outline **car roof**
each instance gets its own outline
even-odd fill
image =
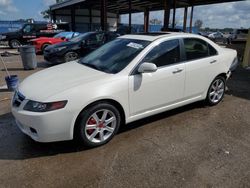
[[[132,34],[124,35],[118,38],[133,39],[140,40],[153,41],[154,41],[161,38],[171,38],[176,36],[181,37],[195,37],[200,38],[200,36],[198,35],[188,33],[178,32],[154,32],[150,33],[146,33]]]

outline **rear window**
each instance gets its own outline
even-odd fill
[[[204,41],[200,39],[192,38],[188,38],[184,39],[184,46],[186,54],[186,59],[188,60],[192,60],[197,59],[204,58],[208,56],[209,56],[209,52],[207,43]]]

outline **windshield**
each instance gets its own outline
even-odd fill
[[[81,34],[69,40],[69,41],[74,42],[79,42],[83,40],[89,36],[91,34],[89,33],[83,33],[85,34]]]
[[[63,33],[59,33],[54,36],[54,38],[64,38],[62,37],[67,38],[71,38],[73,33],[67,32],[61,32]]]
[[[80,59],[79,63],[93,68],[105,72],[114,74],[119,72],[125,68],[146,46],[151,42],[149,41],[130,39],[116,39],[104,45],[88,55],[81,59]]]

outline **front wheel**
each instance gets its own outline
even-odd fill
[[[220,76],[219,76],[215,78],[211,84],[208,91],[206,100],[209,105],[214,106],[212,105],[216,105],[223,99],[225,92],[225,85],[226,81],[224,77]]]
[[[13,39],[9,41],[9,44],[10,48],[15,49],[21,46],[21,42],[20,41],[16,39]]]
[[[96,147],[105,144],[111,140],[117,132],[120,126],[121,122],[121,117],[119,112],[116,107],[111,104],[107,103],[99,103],[97,104],[92,106],[82,111],[78,120],[78,124],[76,126],[75,133],[78,139],[82,143],[86,146],[89,147]]]
[[[64,57],[66,63],[67,62],[73,61],[79,58],[79,55],[75,52],[67,52]]]
[[[47,43],[46,43],[42,45],[41,50],[44,55],[44,53],[45,49],[49,46],[51,45]]]

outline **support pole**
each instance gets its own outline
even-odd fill
[[[193,13],[194,7],[192,4],[191,10],[190,21],[190,25],[189,32],[192,33],[193,23],[192,24],[193,20]]]
[[[74,30],[74,33],[76,29],[75,18],[75,7],[72,7],[71,10],[71,28],[73,32]]]
[[[89,31],[92,31],[92,10],[93,9],[89,8]]]
[[[149,11],[147,8],[144,12],[144,32],[148,32],[149,30]]]
[[[243,67],[247,67],[250,66],[250,28],[248,31],[248,35],[247,39],[246,44],[244,55],[243,62]]]
[[[117,29],[118,29],[120,22],[120,15],[118,11],[117,13]]]
[[[102,31],[107,31],[107,0],[101,0],[101,27]]]
[[[172,0],[174,1],[173,4],[173,15],[172,26],[173,30],[175,27],[175,23],[176,9],[176,0]]]
[[[169,23],[170,13],[170,0],[164,0],[164,26],[163,26],[165,31],[168,30]]]
[[[131,15],[132,9],[132,4],[131,0],[128,1],[129,5],[129,33],[131,33],[132,25],[132,13]]]
[[[186,28],[187,18],[188,11],[188,7],[185,7],[184,11],[184,15],[183,26],[183,31],[186,32]]]
[[[56,21],[56,15],[55,11],[52,11],[52,20],[51,20],[54,24]]]

